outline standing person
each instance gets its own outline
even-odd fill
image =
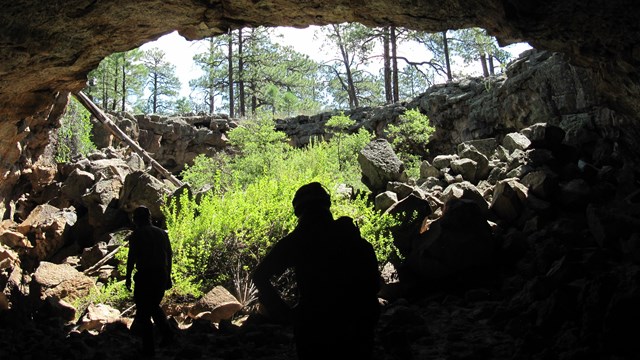
[[[380,288],[380,276],[376,256],[372,246],[360,236],[359,230],[347,216],[334,220],[330,208],[330,196],[320,183],[314,182],[299,187],[292,202],[295,214],[298,218],[298,224],[292,232],[277,242],[253,272],[252,278],[259,292],[260,301],[270,315],[284,319],[293,319],[297,355],[300,360],[321,359],[351,359],[364,360],[371,359],[374,345],[374,333],[379,314],[378,292]],[[269,280],[290,268],[294,270],[299,295],[297,305],[293,308],[289,307]]]
[[[166,290],[172,287],[171,275],[172,253],[171,245],[167,234],[164,230],[152,225],[150,212],[148,208],[141,206],[134,210],[133,217],[135,228],[130,237],[125,286],[131,291],[131,277],[134,267],[136,267],[134,297],[136,312],[132,326],[132,331],[139,334],[142,338],[143,354],[149,356],[153,356],[155,352],[152,318],[154,322],[159,328],[163,337],[163,342],[170,342],[173,338],[173,333],[165,314],[160,305],[162,299]]]

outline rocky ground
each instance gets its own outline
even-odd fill
[[[412,301],[401,300],[385,304],[378,328],[375,354],[377,360],[390,359],[518,359],[517,348],[512,336],[496,327],[496,314],[501,303],[487,289],[471,291],[462,297],[440,293]],[[112,323],[101,333],[80,332],[53,319],[46,321],[23,321],[16,318],[3,318],[0,333],[0,353],[4,359],[139,359],[140,342],[128,332],[126,320]],[[177,342],[165,347],[158,347],[156,359],[263,359],[284,360],[296,358],[291,326],[270,323],[258,315],[250,315],[214,326],[208,321],[196,321],[185,329],[177,329]],[[340,319],[327,319],[334,322],[336,327],[340,327]],[[15,321],[21,321],[17,327]]]

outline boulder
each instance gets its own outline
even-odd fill
[[[77,324],[79,331],[86,330],[93,332],[100,332],[104,329],[106,325],[113,323],[119,320],[121,315],[120,311],[108,305],[102,304],[90,304],[83,315],[79,320]]]
[[[243,308],[243,306],[231,293],[221,286],[216,286],[195,303],[189,310],[188,315],[194,319],[205,319],[210,321],[213,323],[218,323],[223,320],[228,320],[232,318],[234,314]]]
[[[49,297],[71,301],[88,295],[95,286],[95,281],[91,278],[83,274],[67,264],[54,264],[46,261],[42,261],[35,272],[33,278],[33,285],[38,291],[39,298],[43,300]]]
[[[43,204],[36,207],[23,222],[18,225],[16,229],[20,233],[31,240],[33,248],[29,249],[29,254],[33,257],[39,260],[48,259],[65,245],[65,240],[64,235],[66,230],[76,223],[77,217],[74,211],[68,210],[63,210],[47,204]]]
[[[357,159],[362,171],[362,182],[375,194],[385,191],[387,182],[392,181],[397,181],[404,182],[408,179],[402,161],[397,157],[390,144],[387,140],[380,138],[369,143],[359,154]]]
[[[399,200],[396,193],[392,191],[386,191],[377,195],[374,200],[376,210],[385,211],[392,206]]]
[[[163,199],[171,194],[171,190],[161,181],[143,171],[134,171],[126,177],[119,195],[119,206],[121,210],[130,213],[139,206],[146,206],[151,212],[153,219],[164,219],[161,209]]]

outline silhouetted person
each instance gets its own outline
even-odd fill
[[[253,272],[253,281],[259,291],[259,299],[270,316],[293,320],[297,352],[299,360],[320,359],[352,359],[365,360],[371,358],[374,344],[374,334],[380,311],[377,294],[380,288],[380,275],[373,247],[360,236],[360,232],[348,216],[334,220],[330,210],[330,196],[320,183],[315,182],[299,187],[292,202],[295,213],[299,220],[296,228],[289,234],[277,242]],[[290,268],[294,269],[298,292],[298,303],[294,308],[290,308],[269,280]]]
[[[135,209],[133,213],[133,220],[135,228],[130,237],[127,265],[126,284],[127,289],[131,290],[131,277],[134,267],[136,267],[134,295],[134,299],[136,306],[136,313],[132,327],[132,331],[142,337],[143,355],[153,356],[155,352],[152,318],[154,322],[159,328],[163,337],[163,342],[170,342],[173,338],[173,333],[164,312],[159,305],[166,290],[172,287],[171,274],[172,251],[168,235],[165,231],[153,225],[151,221],[151,214],[148,208],[142,206]]]

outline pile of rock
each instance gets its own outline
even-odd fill
[[[404,259],[395,262],[401,286],[385,292],[390,299],[448,291],[456,294],[485,293],[489,298],[502,300],[493,315],[494,325],[511,336],[522,337],[525,345],[540,344],[548,351],[559,351],[571,356],[584,353],[637,354],[640,349],[625,329],[638,329],[639,311],[629,304],[640,299],[640,287],[633,280],[640,272],[640,190],[637,184],[638,173],[632,159],[624,158],[612,142],[596,137],[572,137],[571,133],[557,126],[539,123],[507,135],[498,142],[494,137],[460,143],[456,154],[436,156],[432,162],[423,161],[418,181],[401,182],[403,167],[387,165],[399,162],[385,150],[379,143],[363,152],[361,163],[379,163],[377,167],[363,166],[365,182],[377,194],[375,200],[377,208],[392,213],[409,214],[394,234],[396,244]],[[452,199],[463,199],[474,204],[469,211],[459,211],[444,223],[447,212],[442,210]],[[487,241],[484,228],[478,225],[478,218],[491,229],[491,241]]]

